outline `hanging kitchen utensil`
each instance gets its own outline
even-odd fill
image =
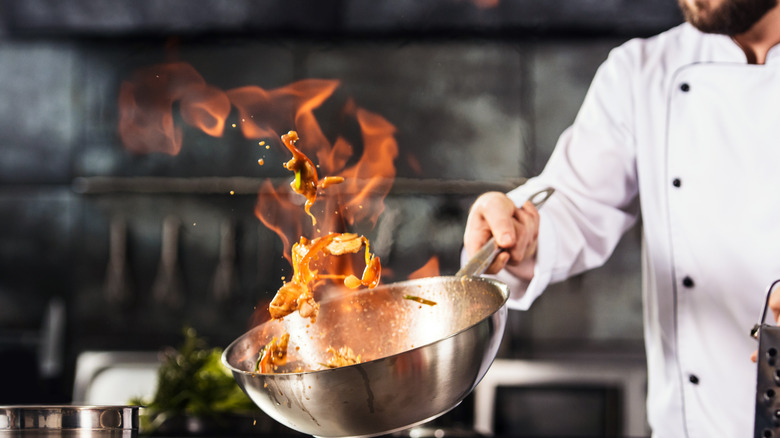
[[[212,283],[212,294],[217,301],[226,301],[232,294],[236,284],[235,249],[235,224],[230,220],[226,220],[221,224],[220,231],[220,244],[219,259]]]
[[[178,308],[182,306],[183,302],[182,279],[178,264],[178,255],[179,231],[181,224],[180,220],[174,216],[169,216],[164,219],[162,228],[161,241],[161,255],[157,275],[152,286],[152,295],[156,301],[169,307],[174,308]]]
[[[774,324],[766,324],[765,319],[769,309],[769,299],[776,286],[780,283],[780,279],[773,282],[769,287],[766,294],[766,299],[760,321],[751,331],[751,335],[757,338],[759,342],[757,357],[757,378],[755,408],[754,437],[763,438],[780,437],[780,327]]]
[[[127,264],[127,258],[126,243],[127,239],[126,222],[122,217],[114,217],[110,223],[109,248],[109,256],[104,285],[104,294],[108,303],[121,304],[127,301],[132,295],[132,285]]]
[[[320,292],[320,309],[315,323],[294,313],[280,320],[271,320],[250,330],[227,347],[222,359],[240,386],[260,408],[277,421],[297,431],[323,437],[372,436],[391,433],[425,423],[453,409],[471,392],[487,371],[495,357],[505,328],[507,311],[504,305],[510,292],[505,284],[489,278],[478,277],[495,257],[494,244],[489,241],[488,250],[478,252],[477,257],[490,258],[468,264],[478,270],[457,276],[424,278],[355,291],[335,286]],[[261,351],[274,337],[280,337],[289,333],[288,362],[289,370],[325,368],[315,371],[262,374],[256,368]],[[332,351],[346,347],[363,359],[359,364],[329,369],[324,366],[332,357]],[[549,189],[544,200],[553,192]]]

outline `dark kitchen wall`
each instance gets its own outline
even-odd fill
[[[483,190],[508,190],[541,170],[561,131],[572,121],[594,72],[613,46],[633,37],[649,35],[681,22],[674,0],[555,0],[318,1],[162,0],[85,1],[69,0],[5,0],[0,6],[0,352],[19,353],[34,365],[44,393],[53,400],[67,399],[75,356],[86,349],[153,350],[179,342],[181,326],[191,324],[215,345],[224,346],[248,327],[255,307],[267,302],[289,272],[281,241],[254,216],[258,187],[264,179],[285,180],[284,150],[263,150],[231,128],[232,114],[224,136],[212,137],[183,123],[183,151],[178,155],[128,153],[117,134],[119,88],[137,69],[176,59],[191,64],[208,83],[224,90],[251,84],[271,90],[304,78],[339,79],[340,85],[330,102],[317,111],[327,132],[339,131],[338,106],[351,99],[395,125],[398,145],[397,178],[376,228],[366,230],[387,271],[387,281],[402,279],[436,255],[445,274],[456,271],[463,228],[470,203]],[[552,287],[528,312],[512,312],[502,357],[538,357],[574,351],[642,353],[639,271],[639,227],[628,234],[606,267]],[[163,242],[166,222],[171,242]]]

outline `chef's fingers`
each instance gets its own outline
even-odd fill
[[[517,241],[516,213],[517,209],[513,201],[503,194],[499,196],[494,196],[487,199],[490,201],[490,208],[485,217],[486,223],[490,229],[490,233],[495,239],[497,245],[502,248],[506,249],[510,249],[516,245]]]
[[[523,259],[527,259],[533,257],[536,253],[537,240],[539,237],[539,212],[531,201],[526,201],[520,209],[515,213],[523,227],[521,233],[518,233],[518,238],[524,240],[525,251],[523,254]]]
[[[780,287],[776,287],[770,294],[768,304],[769,309],[772,311],[773,317],[777,324],[780,325]]]
[[[514,204],[505,194],[498,192],[487,192],[476,199],[469,213],[464,234],[464,247],[470,257],[492,237],[495,236],[496,242],[501,248],[510,248],[514,246],[516,241],[514,218],[516,208]]]
[[[517,240],[516,246],[519,250],[514,255],[510,262],[518,263],[534,257],[536,253],[540,218],[538,211],[531,201],[526,201],[523,206],[515,211],[515,217],[517,220],[518,227],[516,232]]]
[[[507,264],[510,258],[510,254],[505,251],[500,253],[499,253],[491,264],[485,271],[486,274],[496,274],[502,270]]]

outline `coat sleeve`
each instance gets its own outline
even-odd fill
[[[632,62],[632,52],[623,47],[613,50],[596,74],[574,123],[561,136],[543,172],[508,194],[519,206],[536,190],[549,186],[557,190],[540,211],[539,245],[533,280],[525,284],[505,271],[496,276],[509,284],[512,292],[509,304],[512,308],[527,309],[550,283],[562,281],[583,271],[603,265],[610,256],[622,236],[637,220],[639,211],[633,116],[635,112],[631,81],[637,62]]]

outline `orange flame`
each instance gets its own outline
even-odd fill
[[[255,207],[255,216],[268,228],[276,233],[282,240],[285,249],[284,254],[285,258],[291,262],[290,250],[292,245],[295,241],[295,237],[289,237],[303,235],[302,224],[301,220],[289,220],[301,215],[301,207],[288,200],[281,190],[274,189],[273,184],[267,180],[261,186]]]
[[[397,142],[394,137],[395,127],[382,117],[363,109],[357,109],[355,114],[362,131],[364,147],[362,157],[356,165],[346,170],[341,174],[347,182],[347,189],[357,194],[346,203],[343,213],[345,219],[351,225],[367,218],[375,225],[378,217],[384,210],[384,199],[391,189],[395,173],[395,168],[392,164],[398,154]]]
[[[437,257],[433,256],[421,267],[409,275],[408,279],[418,279],[422,278],[438,276],[440,273],[439,265],[439,261]]]
[[[293,129],[301,132],[303,151],[307,151],[306,145],[322,145],[327,142],[314,118],[313,111],[332,95],[340,82],[336,80],[305,79],[280,88],[268,91],[256,86],[248,86],[226,91],[231,103],[238,109],[241,119],[241,128],[245,138],[272,138],[278,140],[279,135]],[[315,146],[310,146],[308,150],[316,150]],[[300,125],[307,125],[303,129]]]
[[[347,225],[352,226],[367,219],[373,227],[384,208],[384,199],[391,189],[395,172],[394,161],[398,154],[397,142],[394,137],[395,127],[381,116],[355,106],[351,101],[347,106],[346,114],[354,116],[361,128],[363,153],[356,163],[349,167],[355,148],[343,137],[338,137],[332,145],[327,141],[311,112],[312,105],[301,105],[298,110],[307,114],[296,114],[300,138],[299,143],[301,150],[315,150],[319,169],[324,175],[344,177],[345,183],[329,187],[312,210],[319,226],[315,234],[322,235],[332,232],[344,231]],[[302,235],[304,224],[297,220],[297,228],[287,227],[286,236],[282,238],[285,243],[285,253],[289,252],[289,245]],[[297,209],[298,214],[286,216],[300,218],[302,209],[296,205],[291,207],[287,206],[265,207],[272,210],[284,210]],[[270,198],[263,196],[264,202],[291,202],[281,195]],[[256,213],[263,223],[274,222],[263,216],[263,209],[256,208]],[[282,187],[275,190],[289,189]]]
[[[306,228],[312,226],[288,184],[281,184],[277,187],[267,180],[259,190],[254,213],[262,223],[280,236],[285,248],[284,255],[290,260],[291,245],[304,235],[312,238],[335,232],[345,232],[347,227],[367,223],[373,226],[384,209],[384,199],[390,191],[396,172],[394,161],[398,155],[398,147],[395,137],[396,128],[382,116],[359,107],[350,98],[343,109],[346,118],[354,118],[362,134],[355,145],[344,136],[337,136],[332,143],[323,132],[314,114],[334,93],[340,84],[338,80],[318,79],[305,79],[271,90],[252,85],[224,91],[208,84],[192,66],[181,61],[139,69],[129,80],[122,83],[119,96],[119,132],[126,149],[138,153],[164,153],[175,155],[182,149],[183,131],[176,123],[174,109],[177,103],[181,121],[215,137],[221,136],[232,107],[237,108],[241,132],[246,138],[270,140],[286,150],[280,139],[280,134],[293,130],[297,131],[300,139],[296,145],[315,165],[322,177],[344,177],[345,183],[328,187],[311,210],[317,228],[308,233]],[[335,273],[360,272],[352,267],[360,258],[344,256],[333,261],[328,271]]]
[[[119,134],[126,148],[134,153],[150,153],[155,152],[177,155],[182,147],[182,129],[174,124],[173,109],[174,103],[179,102],[182,120],[186,123],[199,128],[208,134],[217,137],[221,136],[225,121],[230,111],[230,102],[224,92],[208,84],[193,67],[185,63],[170,63],[140,69],[134,74],[132,80],[121,83],[119,98]]]
[[[500,0],[473,0],[473,3],[478,7],[482,9],[490,9],[495,8],[500,4]]]

